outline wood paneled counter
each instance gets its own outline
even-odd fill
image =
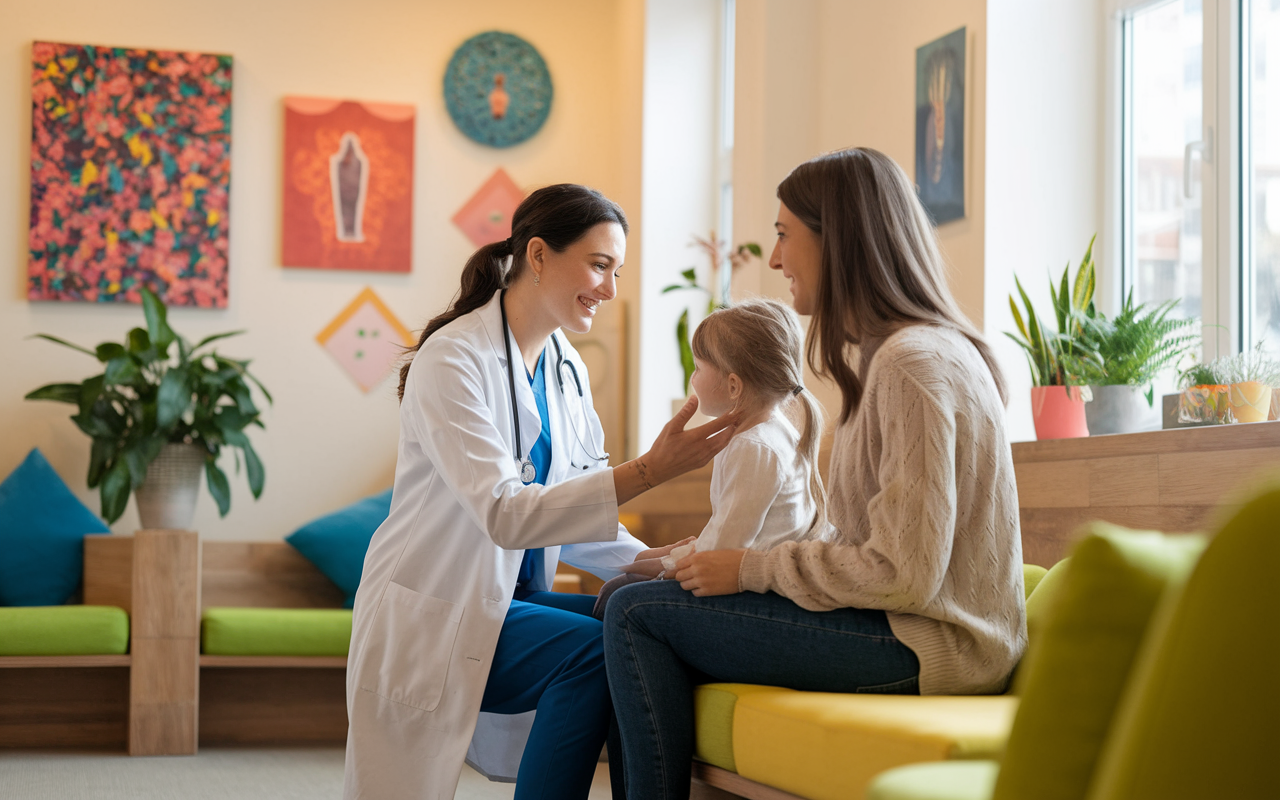
[[[1211,526],[1217,506],[1230,503],[1268,471],[1280,472],[1280,422],[1263,422],[1069,439],[1016,443],[1012,445],[1018,488],[1025,561],[1048,566],[1065,556],[1082,522],[1101,519],[1129,527],[1175,532],[1201,531]]]
[[[1059,440],[1015,443],[1012,447],[1018,486],[1025,561],[1049,566],[1066,554],[1082,522],[1100,519],[1131,527],[1174,532],[1200,531],[1212,523],[1214,508],[1231,500],[1235,492],[1247,489],[1269,470],[1280,474],[1280,422],[1263,422]],[[710,465],[644,493],[620,509],[640,519],[637,535],[652,546],[663,545],[700,532],[710,516],[709,487],[711,471]],[[826,465],[830,452],[824,452],[821,462]]]

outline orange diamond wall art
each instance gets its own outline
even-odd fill
[[[285,98],[285,132],[282,258],[283,266],[364,271],[409,272],[411,268],[413,161],[415,107],[411,105],[292,97]]]

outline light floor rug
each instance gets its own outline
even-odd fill
[[[198,755],[173,757],[130,757],[117,753],[0,751],[0,797],[4,800],[341,800],[344,753],[341,748],[251,749],[204,748]],[[514,784],[493,783],[464,766],[455,800],[510,800],[514,794]],[[608,764],[598,765],[589,800],[610,800]]]

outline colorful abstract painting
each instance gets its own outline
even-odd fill
[[[403,348],[414,344],[412,335],[371,288],[365,288],[316,338],[321,345],[366,393],[380,383],[404,353]]]
[[[515,210],[524,199],[525,194],[504,170],[499,168],[492,175],[451,219],[476,247],[509,238],[511,234],[511,220]]]
[[[221,308],[227,305],[232,65],[231,56],[37,42],[33,44],[31,170],[28,299],[140,303],[140,287],[150,287],[169,305]]]
[[[282,259],[283,266],[371,271],[410,272],[411,264],[415,109],[413,105],[290,97],[285,99],[285,133]]]

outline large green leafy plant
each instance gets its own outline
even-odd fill
[[[1057,330],[1052,332],[1046,328],[1019,280],[1015,277],[1016,286],[1026,311],[1025,320],[1014,297],[1010,295],[1009,302],[1018,333],[1005,333],[1023,349],[1028,361],[1034,386],[1061,386],[1086,384],[1079,374],[1081,365],[1087,363],[1101,366],[1101,356],[1086,336],[1086,326],[1098,317],[1093,301],[1096,277],[1092,253],[1095,237],[1090,242],[1073,281],[1069,281],[1070,264],[1065,268],[1058,289],[1051,279],[1050,292]]]
[[[44,333],[36,336],[96,357],[104,366],[104,372],[78,383],[54,383],[32,391],[25,399],[65,402],[78,407],[71,418],[92,440],[87,485],[99,488],[103,516],[112,523],[124,512],[130,492],[144,482],[148,467],[167,443],[190,443],[202,447],[207,485],[223,517],[230,509],[230,486],[226,475],[216,463],[223,446],[237,449],[237,470],[242,456],[252,496],[260,497],[264,483],[264,468],[245,431],[250,426],[264,427],[250,388],[251,381],[271,403],[271,394],[248,370],[249,361],[226,358],[208,347],[215,342],[244,332],[235,331],[210,335],[193,346],[169,327],[166,308],[156,295],[144,287],[142,304],[147,328],[132,328],[123,343],[105,342],[91,350]]]

